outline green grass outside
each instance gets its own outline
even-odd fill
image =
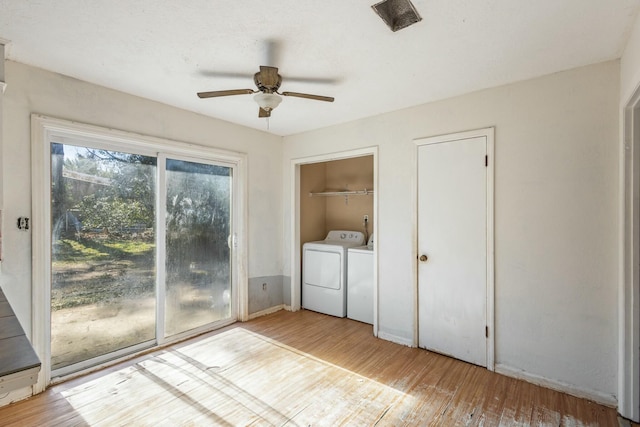
[[[57,240],[54,246],[52,269],[52,289],[51,302],[53,310],[92,304],[103,304],[124,297],[132,298],[153,296],[155,285],[155,245],[147,241],[137,240],[108,240],[82,238],[78,240],[68,239]]]

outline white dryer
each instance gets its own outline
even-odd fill
[[[365,242],[363,233],[355,231],[333,230],[328,233],[326,240],[304,243],[303,248],[302,289],[302,306],[307,309],[339,317],[345,317],[347,309],[347,248],[361,246]]]

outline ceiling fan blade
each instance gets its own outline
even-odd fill
[[[294,92],[282,92],[283,97],[284,96],[291,96],[310,99],[329,102],[333,102],[335,98],[331,97],[323,96],[309,94]]]
[[[269,66],[274,66],[281,63],[281,41],[276,39],[267,39],[263,41],[264,59],[263,63]]]
[[[203,70],[201,70],[196,73],[201,76],[219,78],[239,78],[252,79],[255,73],[244,73],[228,71]]]
[[[278,68],[269,66],[260,66],[260,79],[263,85],[268,87],[277,85],[279,80]]]
[[[227,90],[217,91],[201,92],[197,93],[199,98],[205,98],[218,97],[236,95],[247,94],[251,94],[255,91],[251,89],[238,89],[236,90]]]
[[[270,117],[270,111],[268,111],[262,108],[259,108],[259,116],[257,117],[261,118]]]
[[[283,80],[290,82],[304,83],[319,84],[336,84],[341,82],[341,78],[323,77],[304,77],[283,75]]]
[[[315,84],[336,84],[341,82],[341,79],[336,77],[305,77],[285,75],[281,77],[288,82],[306,83]],[[197,74],[201,76],[217,78],[232,78],[237,79],[241,78],[248,79],[252,79],[255,73],[245,73],[226,71],[200,70]]]

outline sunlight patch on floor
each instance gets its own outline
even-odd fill
[[[324,424],[373,425],[400,401],[412,398],[397,390],[306,354],[268,338],[240,328],[236,328],[186,345],[180,345],[152,355],[133,365],[62,392],[65,398],[90,426],[95,426],[120,424],[124,422],[139,425],[227,425],[231,426],[252,424],[304,426]]]

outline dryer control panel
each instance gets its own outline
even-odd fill
[[[324,241],[333,241],[346,242],[353,243],[357,245],[361,245],[364,244],[364,233],[356,231],[340,230],[330,230]]]

